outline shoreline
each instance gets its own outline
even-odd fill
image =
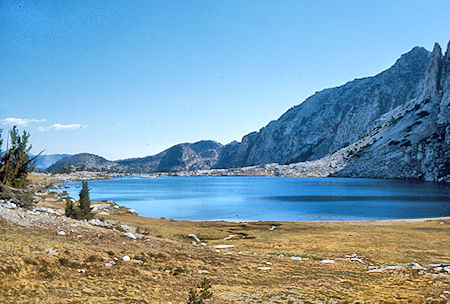
[[[183,171],[174,173],[168,172],[141,173],[123,172],[112,172],[90,171],[75,171],[71,173],[57,174],[46,172],[32,172],[32,174],[45,176],[49,179],[53,178],[60,181],[56,181],[53,183],[61,183],[74,182],[86,180],[105,180],[119,178],[125,178],[132,177],[144,179],[149,179],[167,177],[257,177],[304,178],[331,178],[336,179],[345,178],[352,179],[375,180],[384,181],[388,180],[393,181],[405,181],[423,183],[428,183],[442,185],[450,185],[450,181],[430,181],[418,179],[370,177],[345,176],[329,175],[321,175],[317,174],[307,175],[296,175],[286,174],[278,175],[266,173],[262,174],[240,173],[230,172],[227,174],[211,174],[203,172],[199,171]],[[238,170],[242,168],[227,169],[230,170]],[[210,169],[213,170],[226,170],[224,169]]]
[[[450,247],[447,236],[450,232],[450,217],[360,221],[282,222],[272,221],[256,222],[190,221],[152,218],[137,215],[111,201],[92,202],[98,216],[94,220],[86,221],[73,220],[64,216],[64,200],[54,191],[38,192],[45,189],[46,182],[42,176],[35,189],[38,202],[35,209],[31,210],[0,204],[0,247],[6,250],[0,250],[0,303],[22,303],[31,297],[39,302],[70,304],[75,299],[84,303],[116,303],[120,302],[153,303],[185,303],[191,289],[204,279],[208,279],[212,286],[213,298],[211,303],[328,303],[330,299],[345,303],[436,303],[450,295]]]
[[[368,220],[352,220],[318,221],[281,221],[273,220],[275,221],[267,220],[228,220],[224,219],[202,220],[180,220],[174,219],[175,221],[196,222],[214,222],[237,223],[344,223],[370,223],[407,222],[415,223],[416,222],[423,222],[437,220],[450,220],[450,216],[445,216],[443,217],[417,218],[412,218],[390,219]],[[140,217],[153,219],[157,219],[159,218],[149,217],[138,215]]]
[[[446,216],[419,218],[405,218],[383,219],[372,219],[338,220],[314,220],[294,221],[272,220],[257,220],[235,219],[200,219],[198,220],[172,219],[177,221],[194,222],[215,222],[238,223],[368,223],[373,222],[378,223],[401,222],[421,222],[433,220],[446,220],[450,219],[450,215]],[[112,176],[99,176],[92,172],[88,172],[88,177],[92,180],[109,180],[121,178],[139,178],[146,179],[159,178],[162,176],[140,176],[139,174]],[[58,185],[53,189],[58,190],[64,190],[65,183],[77,182],[83,180],[79,178],[79,171],[76,175],[76,179],[72,180],[67,180],[67,174],[61,181],[61,176],[56,176],[52,174],[38,174],[46,176],[45,181],[47,181],[51,178],[57,179],[57,181],[52,181],[51,184]],[[140,215],[138,214],[139,217],[151,219],[160,219],[160,217],[152,217]],[[439,182],[433,182],[414,180],[414,182],[440,184]],[[279,177],[277,176],[248,176],[251,177]],[[113,202],[115,205],[129,209],[129,207],[119,205],[115,202]],[[349,177],[355,179],[367,179],[369,178]],[[197,176],[188,176],[191,177],[206,177],[199,175]],[[408,181],[406,180],[399,180],[393,179],[393,181]],[[387,179],[376,179],[384,182]],[[176,175],[175,177],[187,177],[185,176],[180,176]],[[344,178],[342,177],[330,177],[333,178]],[[278,176],[281,177],[290,177],[288,176]],[[245,176],[236,176],[240,178]],[[223,177],[231,177],[229,176],[220,176]],[[320,177],[312,177],[316,179]],[[169,175],[162,177],[168,177]],[[111,201],[106,199],[105,201]]]

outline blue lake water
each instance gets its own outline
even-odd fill
[[[411,218],[450,216],[450,185],[408,181],[344,178],[299,178],[277,177],[172,177],[152,178],[128,177],[108,180],[93,181],[89,182],[91,200],[112,200],[121,205],[134,209],[142,216],[171,219],[190,220],[250,220],[273,221],[333,221]],[[77,199],[81,182],[76,183],[67,183],[69,195]]]

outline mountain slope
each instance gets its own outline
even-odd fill
[[[424,78],[424,87],[420,95],[416,98],[386,114],[375,123],[375,128],[354,145],[359,147],[349,160],[347,166],[336,174],[342,176],[420,179],[430,181],[450,181],[450,62],[450,41],[446,53],[442,56],[440,46],[436,44],[432,53],[429,65]],[[359,144],[364,141],[364,145]]]
[[[428,51],[420,47],[416,47],[409,52],[401,56],[391,68],[373,77],[357,79],[339,87],[324,90],[315,94],[307,99],[301,104],[290,109],[277,120],[271,122],[258,132],[254,132],[245,136],[240,144],[235,142],[225,146],[216,168],[240,167],[260,164],[273,163],[285,164],[308,160],[319,159],[331,151],[341,148],[355,141],[362,134],[371,128],[373,122],[385,113],[415,97],[421,92],[423,85],[423,79],[430,55]]]
[[[185,170],[191,170],[208,169],[216,164],[222,148],[222,144],[212,141],[201,141],[194,143],[185,143],[176,145],[158,154],[141,158],[136,158],[114,161],[109,161],[102,157],[93,154],[83,153],[63,158],[48,168],[48,172],[62,168],[67,168],[72,166],[98,170],[108,170],[124,172],[144,173],[151,172],[165,172]]]
[[[37,155],[35,168],[39,170],[44,170],[51,166],[51,165],[55,163],[59,160],[65,157],[70,156],[70,154],[49,154],[47,155],[39,155],[38,157]]]
[[[126,168],[115,162],[107,160],[100,156],[92,154],[86,153],[82,153],[69,156],[61,159],[49,167],[46,171],[53,171],[62,168],[68,168],[72,166],[77,167],[83,167],[87,169],[102,170],[122,171],[126,171]]]
[[[184,170],[208,169],[214,166],[217,162],[219,158],[220,152],[223,146],[219,143],[214,141],[205,140],[194,143],[184,143],[173,146],[166,150],[155,155],[139,158],[120,160],[116,162],[121,165],[126,166],[129,171],[138,173],[147,172],[164,172]]]

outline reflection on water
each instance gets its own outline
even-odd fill
[[[296,178],[274,177],[165,177],[163,178],[123,178],[89,182],[91,200],[113,200],[117,203],[134,209],[142,216],[157,217],[191,220],[212,220],[216,219],[237,220],[316,221],[386,219],[450,216],[450,185],[408,181],[341,178]],[[79,183],[69,183],[68,193],[73,197],[78,197]]]

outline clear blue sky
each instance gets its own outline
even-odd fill
[[[45,154],[91,152],[112,159],[151,155],[177,143],[213,139],[225,144],[261,127],[318,90],[339,85],[355,78],[373,75],[389,67],[403,53],[418,45],[431,49],[434,42],[439,42],[444,49],[450,36],[450,1],[360,1],[241,1],[110,1],[44,1],[19,1],[1,0],[0,5],[0,120],[6,130],[14,122],[31,132],[34,150],[46,149]]]

